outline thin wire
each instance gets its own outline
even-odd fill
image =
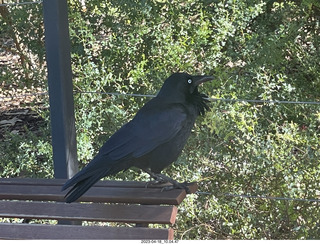
[[[320,102],[308,101],[290,101],[282,100],[284,101],[276,100],[262,100],[242,99],[234,99],[214,98],[207,98],[207,100],[211,101],[215,101],[234,102],[239,102],[258,103],[262,103],[281,104],[305,104],[316,105],[320,105]],[[93,93],[100,94],[110,95],[123,96],[144,97],[155,97],[155,95],[134,94],[121,93],[103,92],[91,92],[86,91],[82,92],[77,92],[75,93],[91,94],[95,94]]]
[[[260,103],[281,104],[299,104],[316,105],[320,105],[320,102],[310,101],[296,101],[276,100],[262,100],[242,99],[236,99],[216,98],[207,98],[207,100],[212,101],[234,102],[241,102],[256,103]],[[140,94],[130,93],[132,94],[125,93],[107,92],[87,91],[74,91],[75,94],[98,94],[116,96],[121,96],[142,97],[154,97],[157,95],[144,94]],[[29,96],[35,96],[48,95],[48,92],[42,92],[40,93],[32,93],[26,94],[7,97],[0,97],[0,101],[3,100],[8,99],[21,98]]]
[[[312,199],[294,198],[282,197],[264,196],[260,196],[241,194],[223,193],[224,194],[219,194],[226,197],[230,197],[247,198],[263,199],[276,200],[294,201],[312,202],[320,202],[320,199]],[[213,193],[207,192],[203,192],[197,191],[196,194],[205,195],[213,195]]]
[[[130,94],[124,93],[108,92],[97,92],[91,91],[93,92],[89,91],[77,91],[74,93],[81,94],[96,94],[109,95],[120,96],[124,96],[141,97],[154,97],[157,95],[143,94]]]
[[[307,104],[316,105],[320,105],[320,102],[308,101],[288,101],[282,100],[284,101],[278,100],[253,100],[247,99],[249,100],[243,99],[233,99],[215,98],[209,98],[206,100],[214,101],[218,101],[235,102],[240,102],[257,103],[263,103],[280,104]]]
[[[35,4],[39,4],[43,2],[41,1],[38,1],[34,2],[27,2],[13,3],[8,3],[0,4],[0,6],[11,6],[24,5]]]

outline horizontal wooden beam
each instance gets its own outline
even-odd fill
[[[94,203],[88,204],[75,203],[69,204],[65,203],[39,202],[30,201],[26,202],[22,201],[0,201],[0,217],[9,218],[45,219],[64,220],[96,221],[103,222],[135,223],[158,224],[174,224],[177,213],[177,207],[173,206],[145,205],[108,204],[98,204]]]
[[[78,201],[83,202],[97,202],[120,203],[152,204],[160,204],[179,205],[186,196],[185,190],[179,189],[175,189],[166,191],[162,191],[162,186],[158,186],[153,188],[146,188],[146,182],[135,182],[101,181],[87,191]],[[66,180],[48,180],[28,179],[9,179],[11,180],[1,179],[0,182],[0,199],[17,200],[57,201],[64,202],[64,196],[66,192],[61,192],[61,187]],[[191,192],[195,192],[198,184],[194,183],[190,185]]]
[[[82,239],[93,239],[130,240],[137,240],[146,239],[150,240],[173,239],[173,228],[165,229],[147,228],[139,227],[135,228],[125,227],[115,227],[93,226],[82,226],[60,225],[50,225],[28,224],[18,224],[0,223],[1,237],[3,239],[60,239],[73,239],[77,240]]]

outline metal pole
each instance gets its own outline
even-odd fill
[[[43,5],[45,36],[46,56],[48,72],[49,96],[52,133],[52,140],[54,167],[54,174],[55,178],[71,178],[78,170],[75,123],[73,93],[71,64],[70,45],[68,19],[67,0],[44,0]]]

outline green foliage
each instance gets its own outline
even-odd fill
[[[7,176],[14,177],[22,177],[45,178],[53,178],[53,172],[52,149],[48,136],[46,136],[46,132],[41,133],[41,135],[36,135],[32,132],[28,132],[24,135],[18,135],[13,133],[9,133],[5,134],[3,139],[0,144],[0,177],[6,178]]]
[[[72,47],[72,63],[75,91],[155,94],[165,78],[173,72],[182,71],[215,75],[215,81],[200,88],[212,97],[220,98],[307,101],[320,101],[320,74],[319,67],[320,53],[319,4],[317,0],[288,1],[277,0],[228,0],[224,1],[188,0],[158,0],[144,1],[132,0],[86,1],[85,9],[77,1],[69,0],[70,31]],[[176,163],[164,171],[177,180],[198,181],[201,194],[191,195],[180,206],[176,228],[178,234],[175,238],[190,239],[319,239],[319,213],[318,203],[312,202],[230,197],[226,193],[259,196],[272,196],[305,199],[315,199],[319,198],[320,180],[320,109],[320,105],[235,103],[217,101],[211,103],[211,111],[197,120],[194,130],[183,153]],[[124,96],[114,96],[92,93],[75,94],[76,120],[79,160],[82,167],[92,158],[106,139],[124,123],[149,99]],[[27,176],[50,177],[52,170],[50,142],[49,137],[29,135],[25,138],[8,135],[0,145],[0,162],[1,176]],[[116,179],[147,179],[136,170],[117,174]],[[30,52],[42,56],[40,52],[30,48]]]
[[[12,85],[16,86],[18,80],[21,88],[34,86],[39,87],[45,86],[46,73],[45,60],[44,38],[44,34],[42,10],[42,5],[38,4],[31,5],[27,5],[23,7],[15,6],[1,7],[0,16],[0,25],[1,31],[0,36],[1,42],[0,44],[2,60],[6,62],[0,66],[1,78],[2,85]],[[14,55],[18,61],[11,60]],[[6,60],[8,56],[10,60]]]

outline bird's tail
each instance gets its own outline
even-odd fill
[[[62,191],[70,187],[71,186],[73,186],[65,196],[65,202],[70,203],[75,201],[80,197],[91,187],[98,181],[102,178],[104,177],[105,173],[99,172],[101,173],[94,174],[83,179],[72,178],[66,182],[64,186],[62,187]]]
[[[90,163],[83,169],[70,179],[63,185],[62,190],[63,191],[72,186],[71,190],[65,195],[65,202],[70,203],[75,201],[80,197],[91,187],[102,178],[107,176],[112,175],[117,173],[123,169],[114,165],[104,168],[94,167],[96,166],[93,162],[95,159]]]

